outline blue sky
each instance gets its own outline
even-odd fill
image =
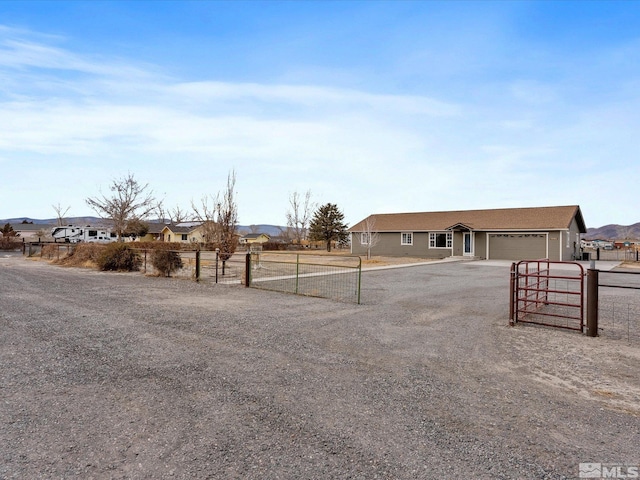
[[[290,194],[310,190],[316,204],[337,203],[351,225],[372,213],[580,204],[588,227],[611,223],[630,224],[640,221],[637,193],[640,182],[640,2],[325,1],[307,2],[2,1],[0,9],[0,217],[54,218],[53,205],[69,206],[72,217],[93,214],[84,199],[106,191],[111,181],[131,173],[153,190],[169,210],[179,205],[183,210],[224,188],[228,171],[236,169],[240,224],[284,224]]]

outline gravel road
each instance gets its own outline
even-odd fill
[[[470,261],[363,272],[362,306],[230,286],[197,284],[189,281],[58,267],[16,256],[0,257],[0,478],[422,479],[577,479],[579,462],[640,463],[640,348],[623,342],[532,326],[507,327],[508,268]]]

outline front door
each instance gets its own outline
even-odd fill
[[[472,232],[463,232],[463,255],[468,256],[472,256],[474,255],[473,248],[473,239]]]

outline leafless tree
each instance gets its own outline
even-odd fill
[[[175,206],[170,212],[169,217],[173,223],[180,223],[189,221],[190,219],[189,215],[187,211],[180,208],[180,206]]]
[[[127,225],[130,221],[146,219],[151,212],[157,211],[159,202],[155,198],[152,191],[148,190],[148,184],[141,185],[130,172],[124,177],[113,180],[109,188],[111,192],[110,196],[101,193],[98,197],[88,197],[85,202],[95,211],[104,218],[110,220],[120,242],[123,234],[127,229]]]
[[[199,206],[192,201],[192,207],[197,221],[201,222],[201,226],[204,243],[209,244],[219,244],[219,229],[216,220],[218,197],[208,196],[203,196]]]
[[[279,236],[281,240],[287,243],[291,243],[293,236],[292,229],[288,227],[284,227],[278,226]]]
[[[203,236],[206,243],[211,243],[220,249],[221,258],[224,262],[229,259],[236,249],[238,244],[238,237],[237,233],[238,221],[238,211],[235,191],[236,175],[234,169],[228,174],[226,190],[222,193],[218,193],[215,197],[211,196],[206,196],[202,198],[199,206],[192,202],[192,207],[198,221],[202,222]]]
[[[366,245],[367,249],[367,259],[370,260],[371,258],[371,251],[378,243],[380,239],[380,234],[376,230],[375,221],[375,217],[369,216],[364,220],[363,227],[363,231],[360,233],[361,237],[360,239],[361,243]]]
[[[314,205],[311,201],[311,191],[307,190],[303,196],[296,191],[290,195],[289,199],[290,209],[286,214],[288,229],[293,239],[298,245],[302,245],[302,240],[306,239],[308,232],[309,223]]]
[[[66,215],[69,211],[71,207],[70,206],[65,208],[62,207],[60,203],[56,204],[58,205],[52,205],[52,207],[56,213],[57,222],[57,226],[61,226],[65,225],[66,221],[65,217]]]
[[[223,266],[224,273],[224,263],[236,250],[238,243],[237,229],[238,223],[238,211],[235,191],[236,175],[233,169],[228,175],[226,188],[217,204],[217,220],[220,230],[220,250],[222,254]]]
[[[159,204],[157,211],[157,214],[160,220],[164,223],[168,220],[171,223],[175,224],[190,221],[191,219],[187,210],[183,210],[180,206],[176,206],[169,210],[165,210],[163,205]]]

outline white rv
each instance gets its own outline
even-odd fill
[[[66,243],[73,243],[86,242],[93,243],[97,242],[102,243],[109,243],[117,240],[117,236],[108,229],[88,226],[82,227],[69,225],[69,226],[54,227],[52,230],[52,236],[56,242],[61,240]]]

